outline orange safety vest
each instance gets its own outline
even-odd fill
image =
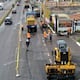
[[[51,32],[52,31],[48,30],[48,34],[51,34]]]
[[[71,33],[71,28],[70,29],[69,27],[68,32]]]
[[[26,37],[27,35],[27,38],[31,38],[31,37],[30,33],[27,33]]]
[[[45,31],[43,34],[44,38],[47,38],[47,33]]]

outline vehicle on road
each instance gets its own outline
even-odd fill
[[[34,8],[33,10],[35,13],[35,17],[40,17],[40,9],[38,8]]]
[[[4,7],[3,3],[0,3],[0,10],[3,10],[4,8]]]
[[[15,5],[20,6],[20,2],[16,2],[18,3]]]
[[[32,15],[30,15],[26,17],[27,27],[28,32],[31,33],[37,32],[37,26],[35,17]]]
[[[59,46],[54,49],[54,53],[53,54],[55,55],[54,59],[55,57],[54,62],[55,63],[50,64],[46,64],[45,68],[47,76],[47,79],[50,80],[75,80],[75,71],[76,67],[74,63],[72,62],[71,57],[71,53],[70,48],[69,48],[64,40],[59,40],[58,39],[57,44]]]
[[[25,9],[31,8],[30,9],[32,8],[30,4],[29,3],[25,3],[24,8]]]
[[[26,13],[26,17],[32,15],[35,17],[36,13],[34,11],[28,10]]]
[[[16,14],[17,12],[16,7],[12,9],[12,14]]]
[[[10,17],[6,17],[4,23],[5,21],[5,25],[10,25],[14,22],[12,22],[12,18]]]

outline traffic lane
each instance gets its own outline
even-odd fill
[[[1,64],[0,69],[1,70],[0,72],[1,76],[0,74],[0,79],[5,80],[14,80],[15,74],[15,64],[16,60],[15,62],[16,58],[15,60],[16,54],[16,50],[18,39],[18,29],[12,29],[12,26],[6,26],[6,28],[3,33],[2,31],[0,34],[1,39],[0,40],[0,54],[1,52],[0,57],[0,66]]]
[[[16,6],[16,14],[14,13],[13,15],[11,11],[12,18],[14,21],[14,25],[16,25],[16,22],[18,24],[22,23],[23,25],[24,21],[23,23],[24,19],[23,8],[23,3],[22,5],[23,1],[20,5],[21,6]],[[16,18],[16,16],[17,16],[17,17]],[[16,20],[14,20],[14,19],[15,19]],[[22,20],[23,20],[23,21],[22,22]]]
[[[47,47],[46,49],[46,45],[42,36],[42,34],[39,28],[38,31],[36,34],[32,35],[31,40],[30,47],[29,45],[29,50],[30,51],[26,52],[26,43],[25,45],[26,38],[23,34],[22,37],[21,49],[19,50],[21,50],[20,57],[20,62],[19,66],[20,64],[19,69],[20,67],[19,71],[20,69],[20,77],[17,79],[20,80],[22,79],[27,80],[25,79],[32,80],[48,80],[46,79],[45,66],[46,64],[50,63],[49,59],[51,58],[47,55],[49,54]]]
[[[53,49],[54,50],[55,47],[59,47],[57,45],[57,40],[62,39],[66,41],[68,46],[70,47],[72,55],[77,57],[80,56],[79,52],[80,52],[79,48],[80,50],[80,48],[72,38],[68,38],[65,36],[58,36],[54,34],[53,35],[53,39],[52,44],[48,39],[47,43],[46,43],[50,53]]]
[[[2,27],[4,27],[3,31],[0,32],[0,38],[1,36],[0,42],[1,46],[0,44],[0,50],[1,52],[0,53],[2,53],[4,54],[1,54],[0,59],[0,64],[3,66],[0,66],[0,71],[1,69],[0,75],[1,73],[0,78],[3,80],[15,80],[16,72],[15,73],[16,63],[15,65],[16,61],[16,49],[17,51],[16,47],[17,49],[18,39],[18,32],[19,26],[18,25],[14,26],[15,25],[7,26],[6,24],[6,27],[3,23],[4,26]],[[20,22],[20,16],[17,16],[16,14],[16,18],[13,20],[15,21],[17,17],[18,19],[19,20],[15,23],[17,24],[17,22]]]
[[[4,15],[5,17],[6,12],[8,12],[11,8],[14,1],[14,0],[10,1],[9,3],[5,3],[4,5],[4,9],[2,10],[0,10],[0,17],[1,19]]]

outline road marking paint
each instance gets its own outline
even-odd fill
[[[49,60],[52,65],[52,60],[50,58]]]
[[[16,62],[16,59],[15,61],[11,61],[4,64],[2,65],[6,66]]]
[[[78,42],[75,43],[79,46],[80,46],[80,43]]]
[[[19,77],[20,76],[19,71],[19,67],[20,55],[20,46],[21,34],[21,26],[20,24],[19,34],[18,38],[19,36],[19,38],[17,51],[16,64],[16,77]]]
[[[48,54],[48,58],[50,56],[49,52]]]
[[[75,42],[76,42],[77,45],[80,46],[80,43],[76,41],[76,40],[71,37],[70,38]]]

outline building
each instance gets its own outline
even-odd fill
[[[76,2],[80,2],[80,0],[53,0],[57,2],[65,1]]]

